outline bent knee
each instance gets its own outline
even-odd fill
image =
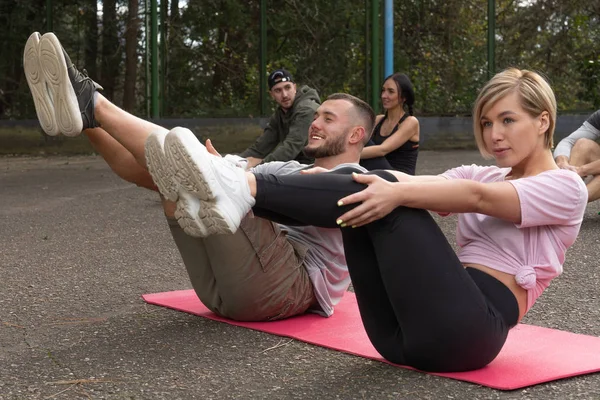
[[[585,138],[581,138],[576,141],[573,147],[572,152],[582,152],[586,153],[592,151],[594,151],[600,153],[600,145],[598,145],[598,143],[593,140]]]

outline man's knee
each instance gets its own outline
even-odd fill
[[[573,157],[573,154],[582,155],[587,155],[591,153],[600,154],[600,145],[594,141],[586,138],[581,138],[576,141],[571,152]]]

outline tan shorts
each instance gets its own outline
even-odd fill
[[[167,217],[168,222],[172,235],[181,255],[194,289],[201,301],[212,311],[222,316],[241,321],[264,321],[280,319],[303,313],[310,307],[318,307],[311,282],[303,263],[306,250],[297,245],[293,246],[287,238],[286,233],[271,221],[249,215],[244,218],[238,231],[232,235],[216,235],[205,238],[197,238],[186,235],[174,218]]]

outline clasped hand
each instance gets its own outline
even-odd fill
[[[366,189],[343,198],[339,200],[338,205],[341,206],[358,203],[362,203],[338,218],[337,223],[343,227],[349,226],[356,227],[362,226],[385,216],[400,205],[399,192],[398,187],[399,183],[390,182],[379,177],[380,176],[352,173],[353,178],[356,182],[368,185]]]

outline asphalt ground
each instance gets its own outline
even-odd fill
[[[172,240],[156,194],[119,180],[99,157],[0,158],[0,399],[600,399],[600,373],[572,378],[507,392],[408,370],[291,340],[145,304],[141,294],[191,288],[185,270]],[[564,274],[555,281],[522,322],[600,337],[599,204],[589,205],[579,238],[567,255]],[[421,152],[418,173],[431,175],[457,165],[483,162],[478,153],[470,151]],[[455,218],[439,219],[443,230],[453,242]]]

